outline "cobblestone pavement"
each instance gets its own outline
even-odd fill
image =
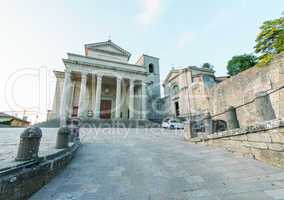
[[[257,200],[284,199],[284,170],[277,169],[254,160],[239,157],[221,149],[214,149],[201,145],[190,144],[184,141],[181,132],[157,129],[153,130],[147,129],[121,129],[117,131],[110,129],[101,130],[95,129],[82,134],[82,141],[83,145],[72,162],[68,165],[66,169],[32,197],[31,200],[42,199],[94,199],[103,200],[107,199],[130,200],[200,200]]]

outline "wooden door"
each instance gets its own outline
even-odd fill
[[[103,119],[111,119],[111,115],[112,101],[110,100],[101,100],[101,104],[100,109],[101,107],[100,118]]]
[[[73,106],[72,118],[73,117],[78,117],[78,106]]]

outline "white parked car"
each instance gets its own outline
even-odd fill
[[[184,129],[184,124],[178,120],[176,119],[167,119],[163,121],[162,126],[163,128],[176,129]]]

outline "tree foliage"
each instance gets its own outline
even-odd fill
[[[229,61],[227,65],[228,74],[232,76],[237,74],[251,67],[252,67],[257,64],[257,57],[255,55],[249,54],[245,54],[243,55],[235,56],[230,60]]]
[[[260,28],[260,32],[257,37],[256,39],[255,52],[261,54],[259,64],[262,65],[269,63],[272,59],[274,55],[284,51],[284,17],[280,17],[280,18],[273,20],[265,21]]]

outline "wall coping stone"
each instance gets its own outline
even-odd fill
[[[275,129],[279,128],[284,127],[284,119],[276,119],[268,121],[267,121],[255,124],[255,125],[250,126],[243,128],[241,128],[219,132],[207,135],[200,136],[196,138],[191,139],[192,142],[197,142],[211,140],[229,137],[235,136],[242,135],[264,131]]]
[[[39,157],[36,159],[20,162],[22,161],[17,162],[20,164],[18,164],[0,169],[0,178],[5,175],[8,174],[19,171],[25,168],[33,166],[45,161],[54,159],[71,151],[72,152],[73,150],[78,148],[80,144],[78,144],[72,143],[69,148],[60,150],[54,153],[44,156]]]
[[[33,160],[25,162],[19,162],[19,164],[15,166],[0,169],[0,199],[26,199],[48,182],[61,170],[70,162],[79,148],[81,144],[80,142],[75,142],[68,148],[46,156],[43,156]],[[38,183],[35,183],[32,187],[31,182],[36,178]]]

